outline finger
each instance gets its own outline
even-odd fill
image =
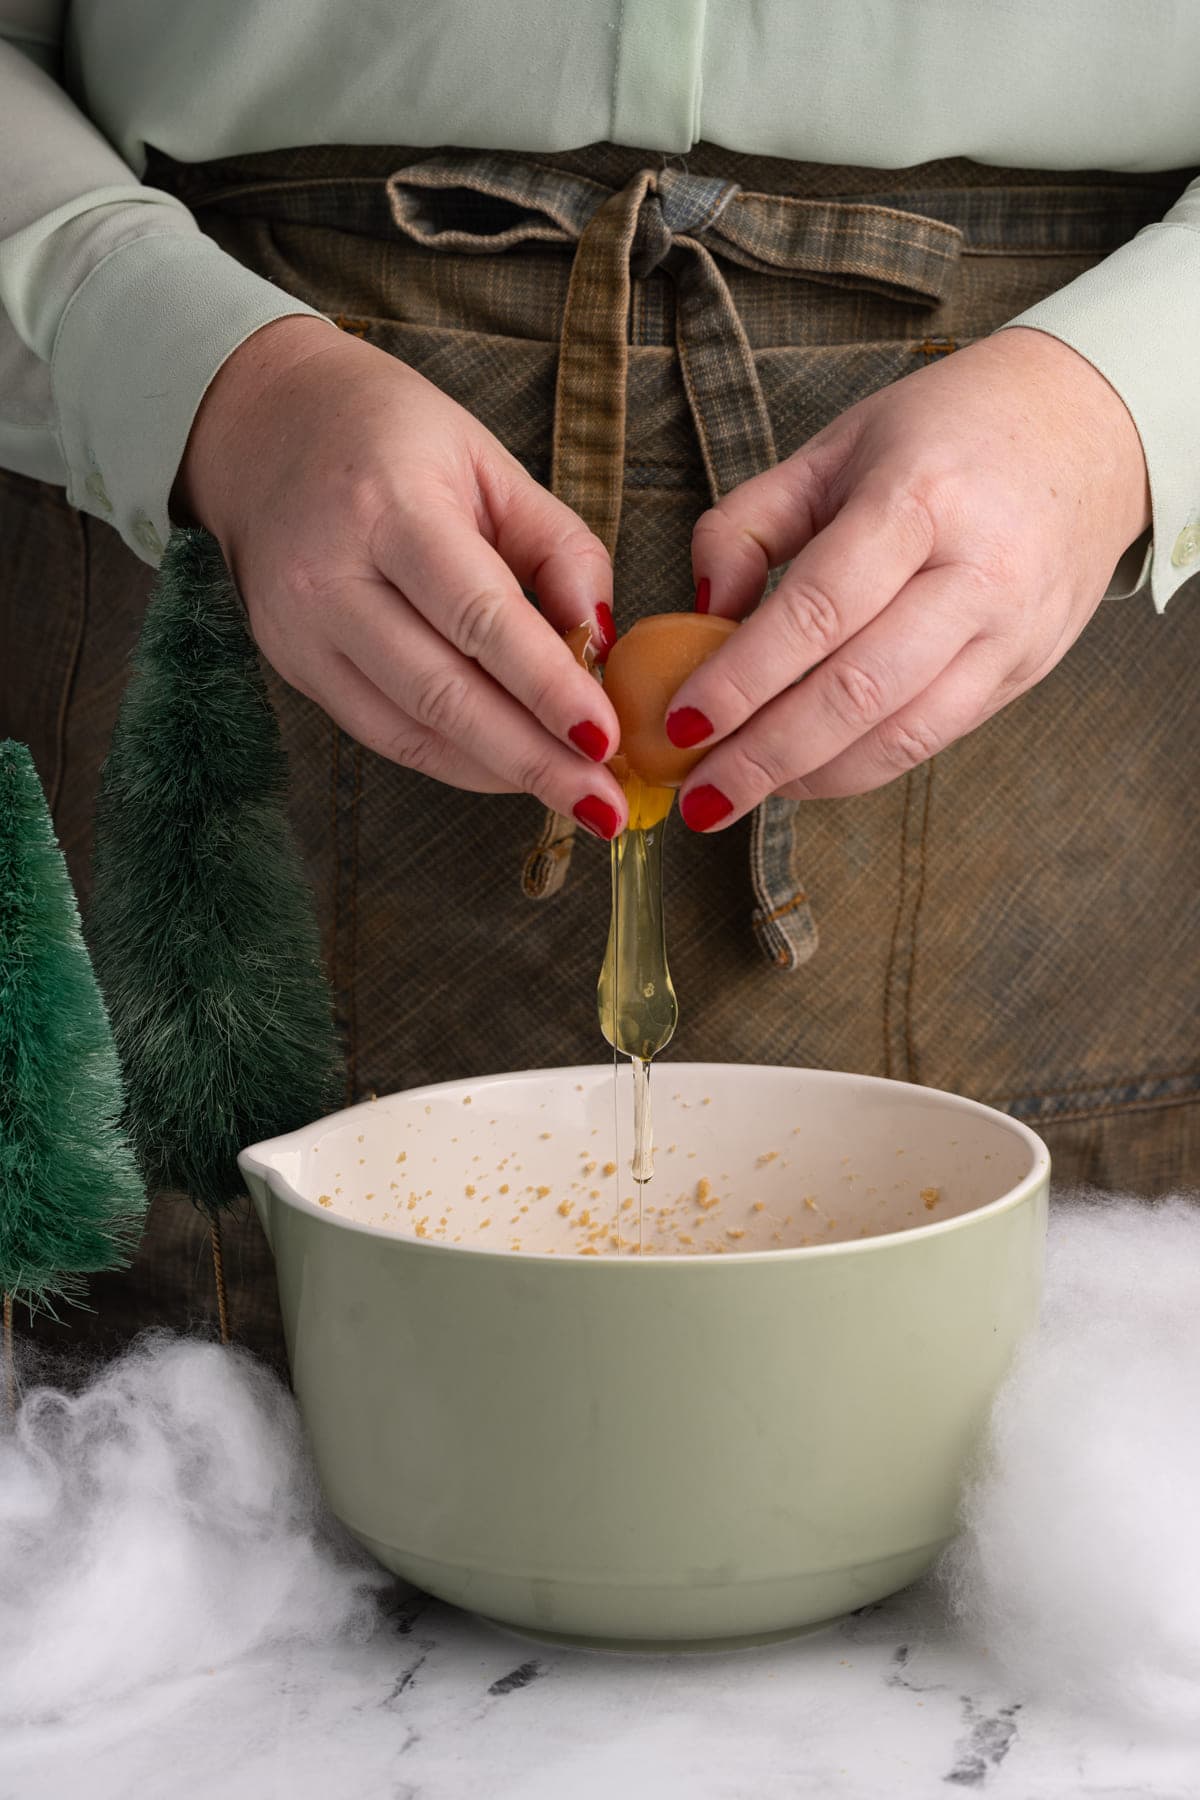
[[[529,603],[503,557],[480,536],[476,522],[451,502],[439,499],[427,506],[419,520],[396,525],[376,552],[384,575],[437,634],[482,669],[547,731],[566,743],[582,725],[585,743],[601,761],[616,749],[620,736],[617,718],[599,683],[579,666],[554,626]]]
[[[791,788],[781,790],[798,798],[833,798],[865,793],[886,785],[939,753],[996,714],[1033,684],[1032,680],[1016,679],[999,660],[997,642],[978,640],[965,648],[929,688],[847,751]]]
[[[742,617],[760,600],[770,571],[798,553],[819,528],[819,489],[815,469],[802,451],[734,488],[699,518],[692,532],[692,570],[697,589],[707,579],[707,610],[729,617]]]
[[[533,794],[560,813],[571,813],[586,798],[602,803],[619,829],[627,814],[622,791],[611,771],[559,742],[519,702],[439,634],[407,599],[383,582],[353,583],[340,618],[338,647],[406,715],[441,738],[463,747],[511,788]],[[559,645],[589,690],[599,685],[579,670],[564,645]]]
[[[667,736],[684,746],[725,738],[777,695],[836,652],[889,606],[929,554],[930,535],[914,520],[905,528],[889,518],[886,503],[865,494],[849,501],[795,558],[776,590],[680,688],[670,703],[666,723]],[[699,736],[706,721],[712,730]],[[674,713],[686,715],[673,723]]]
[[[458,788],[479,792],[514,792],[514,788],[462,748],[409,718],[344,655],[335,651],[325,658],[315,682],[291,683],[298,686],[356,741],[387,759]]]
[[[949,567],[923,572],[909,582],[888,608],[801,682],[770,701],[698,764],[681,793],[681,813],[687,823],[696,803],[689,803],[688,794],[693,785],[717,792],[729,802],[726,822],[731,822],[769,795],[835,760],[924,692],[977,634],[977,625],[963,599],[962,570]]]
[[[511,469],[498,470],[491,464],[481,465],[478,472],[497,551],[525,589],[535,592],[541,612],[560,635],[583,623],[591,624],[596,659],[603,663],[616,638],[612,609],[614,569],[605,546],[573,510],[528,475],[515,461]]]

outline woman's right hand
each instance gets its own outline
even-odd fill
[[[173,518],[203,525],[219,542],[263,654],[286,681],[319,704],[346,732],[384,756],[457,787],[490,792],[528,792],[606,838],[620,829],[627,815],[622,790],[603,762],[617,747],[620,727],[601,686],[578,665],[560,634],[586,621],[602,658],[613,643],[611,563],[604,547],[573,512],[533,480],[483,425],[414,370],[322,320],[298,315],[275,321],[251,336],[221,367],[197,412],[172,498]]]

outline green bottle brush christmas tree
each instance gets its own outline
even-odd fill
[[[4,1355],[9,1405],[13,1404],[12,1323],[14,1301],[34,1310],[85,1300],[87,1274],[126,1265],[138,1240],[146,1199],[133,1154],[120,1128],[125,1099],[112,1032],[83,938],[75,896],[31,755],[22,744],[0,742],[0,1287],[4,1301]]]
[[[219,1216],[244,1193],[235,1155],[249,1143],[293,1129],[340,1104],[344,1080],[312,902],[286,815],[287,763],[245,615],[215,539],[200,529],[174,532],[164,556],[105,766],[97,817],[94,901],[87,921],[96,967],[111,1016],[128,1095],[128,1126],[148,1187],[183,1191],[210,1215],[222,1313]]]

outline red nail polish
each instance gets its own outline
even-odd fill
[[[711,583],[709,578],[705,577],[699,581],[696,590],[694,610],[699,613],[708,613],[710,606]]]
[[[685,824],[693,831],[702,832],[708,830],[730,814],[733,809],[732,803],[717,787],[707,784],[701,784],[681,797],[680,810]]]
[[[568,735],[571,742],[593,761],[604,762],[608,753],[608,742],[606,734],[594,722],[585,720],[570,728]]]
[[[680,748],[691,748],[713,734],[713,727],[710,721],[699,709],[687,705],[668,712],[665,723],[666,733],[672,744]]]
[[[619,815],[615,808],[598,796],[587,794],[573,808],[574,817],[586,828],[605,841],[611,841],[618,829]]]
[[[599,646],[596,653],[597,661],[603,662],[616,642],[617,636],[612,610],[608,603],[601,602],[596,605],[596,621],[600,637]]]

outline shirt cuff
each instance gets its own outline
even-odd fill
[[[142,235],[117,246],[92,269],[70,299],[57,330],[49,366],[58,445],[66,471],[69,503],[110,523],[142,561],[157,564],[172,528],[167,506],[192,423],[206,389],[226,359],[253,333],[275,319],[298,314],[327,318],[239,264],[210,238],[172,230]]]
[[[1147,588],[1160,614],[1176,590],[1200,570],[1200,336],[1197,332],[1197,306],[1200,295],[1200,230],[1170,221],[1149,226],[1091,270],[1005,324],[1042,330],[1077,351],[1105,377],[1126,405],[1139,435],[1147,464],[1152,514],[1150,540],[1141,539],[1122,557],[1107,596],[1122,597]]]

